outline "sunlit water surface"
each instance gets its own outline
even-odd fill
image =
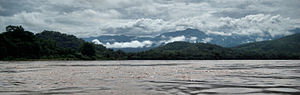
[[[273,61],[256,61],[237,60],[223,61],[203,61],[199,60],[181,61],[152,61],[147,61],[29,61],[7,62],[0,62],[0,95],[23,94],[37,95],[41,94],[45,95],[50,94],[67,94],[90,95],[167,95],[171,94],[182,95],[194,95],[217,94],[221,95],[228,94],[267,95],[280,95],[284,94],[291,95],[300,95],[300,61],[296,60],[286,61],[287,60]]]

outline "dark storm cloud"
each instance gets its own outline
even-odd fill
[[[24,11],[30,12],[37,11],[34,7],[35,7],[35,4],[34,4],[30,2],[27,1],[29,0],[0,0],[0,15],[3,16],[11,16],[13,15],[21,12]]]
[[[85,37],[96,36],[106,34],[121,34],[128,35],[151,36],[166,32],[185,29],[186,28],[194,28],[199,29],[208,33],[213,33],[223,35],[229,35],[233,33],[244,35],[250,35],[254,33],[259,33],[265,31],[269,31],[275,35],[288,34],[288,30],[298,27],[300,22],[299,0],[0,0],[0,19],[1,31],[4,31],[4,27],[11,24],[16,25],[22,25],[27,29],[34,32],[39,32],[44,29],[60,31],[66,33],[73,34],[80,37]],[[222,27],[228,27],[225,29]]]

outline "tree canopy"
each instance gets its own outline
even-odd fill
[[[108,49],[102,45],[98,45],[91,43],[87,42],[72,35],[64,34],[59,32],[53,31],[45,31],[35,34],[31,32],[24,30],[22,26],[14,26],[10,25],[6,27],[6,32],[0,33],[0,60],[12,60],[43,59],[66,60],[114,60],[118,59],[141,60],[149,59],[154,60],[189,60],[191,59],[196,60],[209,59],[213,60],[220,59],[300,59],[300,34],[296,34],[274,40],[250,43],[230,48],[227,48],[212,44],[204,43],[175,42],[160,46],[147,51],[135,53],[126,53],[120,50],[115,51],[111,49]]]
[[[35,34],[31,32],[27,31],[24,30],[22,26],[13,26],[11,25],[6,27],[6,32],[1,33],[0,36],[0,60],[15,60],[38,59],[43,59],[66,60],[74,60],[97,59],[120,59],[122,58],[111,56],[107,56],[107,54],[109,54],[113,55],[118,53],[104,47],[104,46],[86,42],[81,39],[77,38],[76,36],[64,34],[59,32],[51,31],[44,31],[40,33]]]

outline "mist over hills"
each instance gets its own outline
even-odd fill
[[[296,33],[298,34],[291,35],[284,37],[273,40],[257,42],[245,44],[239,45],[231,48],[233,48],[234,49],[247,51],[251,51],[264,52],[271,53],[276,52],[284,54],[292,54],[299,53],[300,51],[300,33]]]
[[[6,32],[0,33],[0,60],[38,60],[42,59],[47,60],[192,60],[200,60],[239,59],[300,59],[300,32],[295,34],[279,38],[272,38],[275,40],[269,40],[257,42],[253,42],[232,47],[226,47],[206,42],[197,42],[201,40],[195,39],[196,33],[202,33],[194,29],[188,29],[185,31],[177,31],[176,33],[159,35],[158,38],[162,38],[159,40],[160,45],[154,46],[154,42],[148,40],[140,42],[135,40],[130,43],[126,42],[116,44],[120,46],[124,45],[129,46],[135,45],[136,48],[143,47],[145,46],[148,50],[134,53],[126,53],[121,50],[115,50],[109,49],[100,42],[99,41],[87,42],[75,36],[53,31],[45,31],[35,34],[29,31],[27,31],[21,26],[10,26],[12,25],[6,27]],[[174,35],[182,35],[186,33],[194,33],[186,36],[173,37]],[[173,38],[166,40],[161,39],[167,39],[168,36]],[[199,38],[204,35],[200,35]],[[105,45],[111,45],[110,43]],[[132,48],[134,52],[134,48]]]
[[[94,42],[97,44],[101,44],[109,48],[111,48],[115,50],[122,50],[126,52],[138,52],[148,50],[155,47],[169,43],[177,41],[181,41],[193,43],[207,43],[214,44],[225,47],[232,47],[247,43],[271,40],[286,36],[287,35],[273,35],[268,32],[264,32],[263,34],[243,35],[234,34],[230,35],[222,35],[218,34],[208,33],[195,29],[194,29],[189,28],[184,30],[164,33],[161,34],[153,37],[139,37],[135,36],[115,35],[107,35],[95,37],[83,38],[86,41],[90,42]],[[300,33],[300,28],[296,28],[294,29],[289,31],[291,34]],[[134,47],[138,45],[139,43],[138,47]],[[147,41],[147,43],[144,42]]]
[[[246,44],[239,45],[234,47],[222,47],[217,45],[206,43],[199,43],[179,42],[175,42],[164,45],[151,49],[147,51],[137,53],[138,56],[130,56],[130,58],[137,59],[162,60],[166,59],[175,60],[182,59],[180,60],[193,59],[197,60],[202,59],[299,59],[300,57],[300,33],[272,40],[258,42],[254,42]]]

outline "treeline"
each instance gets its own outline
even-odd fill
[[[138,53],[130,53],[128,54],[128,58],[132,59],[141,60],[190,60],[237,60],[237,59],[241,60],[245,60],[264,59],[300,59],[300,53],[298,52],[282,52],[285,50],[275,51],[271,49],[272,50],[263,50],[257,49],[260,47],[256,47],[253,49],[248,49],[233,47],[235,48],[226,48],[219,46],[211,44],[198,43],[178,42],[173,42],[175,43],[170,43],[160,47],[152,49],[151,50]]]
[[[222,60],[245,59],[300,59],[300,34],[293,35],[270,41],[266,41],[251,43],[246,44],[230,48],[227,48],[211,44],[199,43],[177,42],[167,44],[147,51],[135,53],[124,53],[122,50],[114,51],[103,46],[87,42],[72,35],[63,34],[59,32],[51,31],[44,31],[40,33],[35,34],[31,32],[25,30],[20,26],[10,26],[12,25],[6,27],[6,32],[0,33],[0,60],[67,60],[219,60],[224,59]]]
[[[190,59],[197,60],[216,60],[221,59],[225,60],[246,59],[300,59],[300,33],[299,33],[297,34],[296,34],[277,39],[268,41],[255,42],[241,45],[229,48],[222,47],[217,45],[204,43],[199,43],[177,42],[171,43],[143,52],[130,54],[129,53],[128,58],[133,59],[137,59],[160,60],[166,60],[164,59],[173,60],[192,60]]]
[[[125,59],[125,53],[121,51],[116,52],[101,45],[96,45],[92,43],[87,42],[72,35],[63,34],[58,32],[52,31],[44,31],[40,33],[35,34],[31,32],[27,31],[26,32],[22,26],[11,26],[11,25],[6,27],[6,32],[0,33],[0,60],[33,60],[37,59],[42,60],[40,59],[53,60],[90,60],[101,59],[106,60]]]

